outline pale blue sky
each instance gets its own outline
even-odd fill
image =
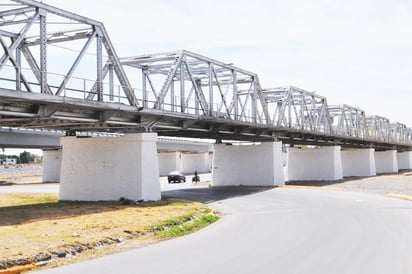
[[[141,1],[119,0],[115,1],[103,0],[97,2],[74,0],[43,0],[44,3],[51,4],[100,21],[104,23],[120,56],[125,56],[185,49],[230,63],[258,74],[263,87],[271,87],[292,85],[327,96],[329,105],[345,103],[364,109],[368,115],[377,114],[402,123],[412,126],[412,116],[410,110],[412,103],[412,87],[410,83],[412,72],[412,36],[410,31],[412,24],[412,2],[397,0],[388,1],[350,0],[346,1],[320,0],[305,1],[255,0],[216,0],[200,1],[178,0],[161,0]]]

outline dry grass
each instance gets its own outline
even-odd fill
[[[143,245],[160,239],[153,231],[153,226],[172,219],[190,215],[199,216],[209,213],[209,209],[201,203],[189,201],[170,199],[154,202],[149,202],[136,205],[123,205],[119,202],[58,202],[56,194],[7,194],[0,196],[0,261],[21,258],[30,258],[40,253],[64,251],[70,246],[90,244],[95,246],[99,243],[106,243],[108,239],[115,242],[124,243],[123,246],[130,246]],[[118,249],[114,244],[107,248],[83,253],[90,257],[112,252]]]

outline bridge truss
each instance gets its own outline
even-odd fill
[[[374,147],[378,149],[389,149],[410,150],[412,146],[412,130],[401,123],[391,123],[388,119],[378,116],[366,116],[363,110],[348,105],[328,106],[326,97],[294,87],[262,89],[258,75],[238,67],[184,50],[179,51],[119,58],[103,24],[94,20],[32,0],[3,0],[0,9],[0,99],[0,126],[40,129],[45,128],[67,131],[71,133],[84,131],[127,132],[156,131],[160,135],[201,138],[256,141],[277,140],[292,144],[337,145],[352,147]]]

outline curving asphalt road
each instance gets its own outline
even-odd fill
[[[180,238],[90,261],[40,272],[45,273],[145,273],[182,273],[237,273],[278,273],[282,274],[297,273],[332,274],[344,273],[351,274],[412,273],[412,202],[390,198],[374,194],[357,193],[321,190],[293,189],[284,188],[267,190],[257,189],[198,189],[169,190],[163,195],[190,198],[207,202],[214,208],[223,214],[223,219],[199,232]]]

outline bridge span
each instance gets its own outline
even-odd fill
[[[32,0],[12,0],[0,7],[0,41],[3,53],[0,59],[0,126],[25,128],[62,130],[73,136],[82,132],[126,133],[122,138],[97,138],[93,141],[82,138],[62,138],[63,151],[68,154],[63,159],[63,165],[67,164],[83,178],[73,177],[73,170],[62,169],[62,177],[70,178],[62,189],[68,199],[76,198],[76,179],[84,183],[99,172],[101,180],[107,180],[108,171],[123,178],[126,171],[133,172],[133,179],[118,189],[129,195],[133,180],[153,182],[158,176],[154,173],[158,164],[154,159],[157,135],[215,139],[219,143],[223,140],[237,140],[253,142],[266,142],[259,147],[233,146],[215,150],[214,178],[218,181],[225,181],[227,176],[225,170],[242,175],[238,171],[241,165],[227,165],[227,155],[242,158],[250,158],[260,165],[251,172],[263,174],[257,181],[262,184],[282,182],[284,177],[278,164],[281,153],[279,144],[327,146],[325,161],[340,164],[340,147],[368,151],[360,156],[367,160],[371,175],[375,166],[375,158],[388,158],[395,170],[396,153],[406,153],[409,162],[412,146],[412,128],[377,115],[367,115],[362,109],[348,105],[330,106],[324,96],[291,86],[264,89],[257,74],[230,64],[185,50],[120,58],[102,22]],[[140,184],[135,190],[136,196],[156,199],[159,195],[146,195],[146,188]],[[89,163],[101,164],[105,169],[77,172]],[[247,176],[241,176],[236,180],[224,184],[243,184]],[[332,166],[336,173],[329,178],[335,179],[342,176],[338,166]],[[158,193],[158,187],[150,183],[147,193]],[[114,158],[109,165],[107,157]],[[129,163],[140,168],[127,167]],[[304,176],[294,174],[295,179]],[[123,162],[133,158],[127,165]],[[122,171],[113,173],[116,168]]]

